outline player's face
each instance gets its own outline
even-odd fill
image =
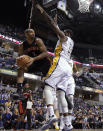
[[[68,32],[64,32],[65,36],[70,36],[70,33]]]
[[[29,32],[25,34],[25,35],[27,39],[32,39],[30,40],[34,39],[35,35],[35,34],[34,30],[30,30]]]

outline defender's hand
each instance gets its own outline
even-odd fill
[[[41,14],[45,11],[44,10],[38,3],[36,6],[36,8],[40,10]]]
[[[57,13],[54,18],[54,21],[57,26]]]

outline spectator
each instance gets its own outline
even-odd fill
[[[19,109],[15,109],[13,114],[12,117],[12,128],[15,130],[19,128],[18,126],[19,122],[18,124],[19,117],[18,113],[19,115],[18,110]]]
[[[27,103],[26,112],[27,118],[28,130],[29,130],[33,129],[31,127],[31,116],[32,116],[31,112],[33,103],[32,104],[32,99],[33,98],[29,97]]]
[[[11,102],[10,97],[6,103],[5,104],[6,109],[7,108],[11,108]]]
[[[3,108],[1,106],[0,111],[0,129],[3,129],[4,128],[2,118],[3,112]]]
[[[40,128],[43,124],[45,120],[43,113],[41,109],[39,109],[36,111],[35,120],[35,129],[36,129]]]
[[[8,108],[7,107],[6,111],[5,115],[4,113],[2,117],[3,121],[4,128],[7,130],[11,129],[12,122],[11,124],[11,122],[12,116],[10,112],[10,109]]]

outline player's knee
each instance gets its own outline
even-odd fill
[[[58,98],[62,108],[62,112],[65,113],[69,112],[68,111],[68,106],[65,96],[65,92],[60,90],[59,92],[58,90]],[[59,110],[60,110],[60,109],[59,108]]]
[[[68,105],[69,110],[73,109],[74,106],[73,97],[74,99],[73,95],[66,95],[66,98]]]
[[[44,89],[44,95],[46,102],[47,105],[53,105],[53,101],[52,88],[51,87],[46,85]]]

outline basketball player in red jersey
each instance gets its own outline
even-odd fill
[[[27,62],[30,63],[25,66],[28,67],[26,71],[25,68],[18,68],[17,84],[18,87],[17,92],[17,93],[21,94],[19,93],[22,93],[22,90],[24,78],[24,72],[33,73],[41,72],[44,77],[47,73],[49,69],[50,65],[50,60],[48,59],[48,55],[47,50],[42,39],[35,37],[35,31],[32,29],[27,29],[26,28],[25,33],[26,40],[20,45],[18,53],[19,53],[19,56],[26,55],[30,56],[31,57],[30,61]]]

